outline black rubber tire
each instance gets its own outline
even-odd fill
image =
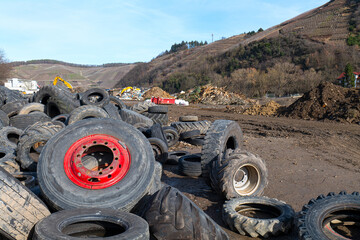
[[[31,171],[36,171],[37,163],[42,149],[50,138],[58,132],[64,128],[60,125],[49,121],[47,122],[38,122],[32,125],[25,129],[23,133],[20,137],[17,150],[17,160],[21,165],[22,169],[27,169]]]
[[[186,115],[188,116],[180,116],[179,119],[180,122],[195,122],[199,121],[198,118],[198,116]]]
[[[20,167],[18,163],[16,162],[15,157],[15,149],[7,146],[0,146],[0,167],[1,167],[8,172],[11,173],[20,171]]]
[[[154,177],[152,181],[148,194],[144,195],[138,203],[130,212],[134,213],[139,216],[143,216],[147,208],[147,206],[153,197],[154,194],[162,188],[164,184],[161,182],[162,170],[162,166],[160,162],[155,161],[155,170]]]
[[[36,224],[33,239],[38,240],[57,240],[64,239],[68,240],[89,239],[94,238],[98,239],[117,240],[126,240],[130,239],[139,240],[149,240],[149,227],[146,221],[140,217],[130,213],[116,211],[109,209],[94,208],[92,209],[79,209],[65,210],[51,214],[49,217],[43,219],[38,223]]]
[[[154,123],[158,123],[162,125],[167,125],[168,123],[168,114],[156,113],[143,112],[142,115],[143,115],[151,119]]]
[[[34,112],[29,114],[23,115],[17,115],[10,118],[10,126],[12,126],[23,130],[29,126],[30,126],[37,122],[42,122],[51,121],[51,118],[44,113],[40,112]]]
[[[311,199],[308,204],[304,205],[298,219],[299,231],[299,239],[313,240],[332,239],[330,240],[347,239],[359,239],[360,234],[359,229],[359,225],[360,221],[359,217],[360,207],[360,196],[359,192],[353,192],[351,195],[343,191],[338,194],[330,192],[327,196],[323,195],[318,196],[317,199]],[[336,220],[343,223],[343,220],[356,223],[352,227],[353,231],[349,231],[351,235],[346,235],[346,231],[343,230],[337,231],[333,228],[331,220]],[[339,224],[341,228],[345,225]]]
[[[1,110],[5,112],[8,116],[9,117],[15,116],[20,110],[22,107],[28,103],[28,101],[24,99],[20,100],[18,100],[11,102],[9,102],[5,104],[1,107]]]
[[[65,111],[62,111],[58,105],[58,101],[51,97],[50,97],[47,102],[45,111],[48,116],[52,118],[56,117],[56,116],[60,115]],[[64,113],[67,114],[69,113]]]
[[[110,103],[112,103],[116,106],[118,110],[125,109],[128,107],[118,98],[114,96],[109,96],[110,100]]]
[[[158,191],[163,187],[163,185],[161,181],[162,174],[163,170],[162,165],[161,163],[156,161],[154,164],[155,168],[154,176],[152,181],[151,186],[149,189],[148,195],[150,196],[157,192]]]
[[[234,198],[224,203],[223,210],[223,220],[229,226],[231,230],[238,232],[242,235],[248,235],[252,237],[262,237],[266,238],[273,235],[274,236],[287,232],[292,226],[295,213],[291,206],[282,201],[266,197],[245,196],[240,198]],[[240,214],[244,212],[247,214]],[[251,218],[249,215],[251,213]]]
[[[8,173],[2,168],[0,166],[0,201],[2,205],[0,212],[1,216],[0,221],[0,231],[2,235],[4,235],[10,239],[28,239],[32,229],[35,224],[42,219],[50,215],[49,211],[44,203],[26,187]]]
[[[166,162],[166,164],[174,165],[178,165],[179,159],[184,156],[187,155],[191,154],[190,153],[186,151],[173,151],[168,153],[168,158]]]
[[[46,105],[50,97],[57,99],[67,99],[75,101],[76,100],[75,95],[74,95],[70,92],[64,89],[57,86],[51,85],[49,86],[45,86],[40,88],[38,92],[36,92],[33,96],[33,102],[38,102],[43,104]]]
[[[166,143],[162,140],[158,138],[148,138],[149,143],[150,142],[153,152],[156,161],[157,161],[163,164],[164,163],[167,161],[168,155],[168,148]]]
[[[51,121],[54,122],[56,121],[64,123],[66,125],[67,125],[68,119],[70,115],[71,114],[61,114],[56,116],[54,117],[53,117]]]
[[[183,141],[192,145],[197,146],[202,146],[204,144],[205,140],[203,135],[200,136],[191,138],[185,139]]]
[[[163,129],[160,124],[156,123],[150,127],[147,131],[148,136],[152,138],[156,138],[160,139],[164,142],[168,148],[168,145],[166,137],[164,132]]]
[[[145,220],[149,223],[150,232],[153,237],[158,240],[179,239],[185,240],[196,239],[220,239],[225,240],[229,239],[224,230],[218,225],[205,213],[200,208],[177,189],[169,186],[165,186],[154,195],[153,199],[149,203],[146,211],[144,215]]]
[[[156,106],[156,104],[152,102],[146,101],[144,102],[138,103],[130,107],[130,110],[134,111],[138,113],[142,113],[147,112],[149,107],[152,106]]]
[[[209,176],[209,172],[213,161],[219,161],[217,164],[221,167],[222,163],[225,158],[225,154],[228,149],[233,149],[231,150],[239,149],[243,149],[243,136],[242,131],[239,125],[235,121],[227,120],[215,120],[211,125],[211,126],[206,133],[204,143],[202,147],[201,158],[201,163],[203,171],[203,175],[206,177]]]
[[[8,116],[4,111],[0,110],[0,121],[3,127],[4,126],[9,126],[9,118]]]
[[[67,96],[62,97],[64,98],[56,97],[51,97],[47,100],[46,107],[46,112],[50,117],[54,117],[60,114],[67,114],[71,112],[80,106],[80,105],[79,101],[71,98]]]
[[[16,90],[11,90],[4,86],[0,86],[1,103],[2,102],[4,104],[11,102],[18,101],[16,100],[21,100],[25,99],[24,95],[18,91]]]
[[[82,94],[80,100],[82,105],[93,105],[98,107],[102,107],[106,105],[110,102],[110,100],[108,92],[103,89],[99,88],[93,88],[89,89]]]
[[[119,112],[118,108],[113,104],[111,103],[108,104],[103,106],[103,109],[106,111],[110,118],[117,120],[122,120],[120,115]]]
[[[218,166],[218,161],[214,161],[212,167],[210,174],[210,178],[215,191],[216,190],[227,199],[235,198],[245,196],[260,196],[263,192],[268,183],[268,171],[265,163],[260,157],[248,152],[239,150],[235,150],[225,161],[222,166]]]
[[[201,157],[200,155],[192,154],[190,155],[186,155],[182,157],[179,158],[178,166],[179,172],[187,176],[193,177],[197,177],[201,176],[202,172],[201,165]]]
[[[158,105],[154,106],[150,106],[148,109],[148,113],[161,113],[163,114],[168,113],[168,106]]]
[[[174,122],[169,125],[173,127],[178,131],[179,134],[193,130],[200,130],[200,134],[206,134],[206,133],[211,125],[211,122],[206,120],[202,121],[194,122]]]
[[[18,115],[22,115],[31,113],[32,112],[45,112],[45,105],[44,105],[40,103],[29,103],[27,104],[26,104],[19,110]]]
[[[2,105],[3,106],[5,104],[6,100],[6,94],[0,90],[0,109]]]
[[[190,131],[181,133],[180,136],[180,140],[182,140],[196,137],[200,136],[200,130],[192,130]]]
[[[36,183],[36,177],[32,174],[27,174],[27,172],[15,172],[10,174],[19,181],[26,187],[30,189],[31,188],[35,187]]]
[[[103,109],[99,107],[92,105],[85,105],[77,108],[72,111],[68,119],[68,125],[70,125],[76,122],[84,119],[95,118],[109,118],[109,116],[107,112]]]
[[[179,138],[180,138],[179,134],[176,129],[170,126],[166,126],[162,128],[168,145],[168,147],[171,147],[175,145],[179,142]]]
[[[154,123],[152,120],[147,117],[143,115],[138,113],[131,110],[126,109],[122,109],[121,111],[120,109],[120,115],[123,121],[124,121],[129,124],[134,125],[140,123],[142,123],[149,127],[153,125]]]
[[[89,119],[77,122],[67,127],[52,137],[47,143],[41,153],[37,167],[38,179],[41,190],[48,205],[55,209],[65,209],[97,207],[118,209],[124,211],[130,211],[133,207],[149,190],[151,181],[154,174],[154,157],[151,146],[142,133],[132,126],[122,121],[118,121],[108,118],[102,119]],[[96,134],[111,136],[119,141],[129,153],[131,158],[130,166],[125,176],[118,182],[111,186],[100,189],[93,190],[88,188],[81,187],[70,180],[64,170],[64,158],[66,153],[74,143],[85,137],[97,135]]]
[[[154,194],[160,190],[163,186],[163,183],[161,182],[162,172],[162,164],[159,162],[155,161],[155,171],[151,186],[148,193],[144,196],[142,198],[138,203],[132,210],[131,212],[134,213],[139,216],[143,216],[147,208],[148,207],[146,207],[151,200]]]
[[[23,131],[24,130],[13,127],[8,126],[6,127],[2,127],[4,128],[0,129],[0,144],[5,145],[3,146],[8,146],[12,148],[16,149],[21,135],[22,135]]]

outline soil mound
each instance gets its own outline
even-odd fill
[[[356,123],[360,123],[360,89],[350,89],[335,85],[331,83],[326,82],[319,85],[305,94],[281,113],[280,116],[285,116],[295,118],[318,120],[330,120],[342,122]]]
[[[243,105],[249,102],[249,100],[243,95],[242,95],[235,93],[228,92],[222,87],[218,87],[210,85],[206,85],[187,93],[183,96],[178,96],[184,98],[190,102],[193,103],[199,103],[213,105]]]
[[[243,114],[248,115],[259,115],[268,116],[272,116],[277,114],[278,110],[281,106],[281,105],[274,101],[269,101],[269,102],[263,105],[258,104],[258,103],[253,105],[245,110],[243,113]]]
[[[150,89],[143,94],[143,98],[149,98],[153,97],[170,98],[174,98],[174,97],[170,95],[170,94],[158,87],[154,87]]]

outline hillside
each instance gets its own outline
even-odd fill
[[[166,55],[160,56],[148,63],[140,64],[127,73],[115,86],[136,85],[159,85],[171,92],[188,89],[192,87],[210,82],[217,84],[233,85],[234,80],[239,81],[238,78],[249,79],[249,82],[240,82],[235,85],[242,85],[241,90],[246,89],[248,95],[260,95],[264,93],[253,89],[254,85],[262,85],[260,78],[269,78],[268,72],[277,71],[276,76],[296,73],[295,79],[305,75],[314,79],[315,83],[304,88],[298,87],[282,91],[285,93],[308,90],[319,82],[324,80],[335,79],[343,70],[347,62],[352,63],[356,69],[360,67],[360,55],[358,46],[347,46],[347,40],[350,34],[350,25],[354,26],[356,31],[360,32],[360,0],[333,0],[324,5],[304,13],[294,18],[254,35],[244,34],[238,35],[203,46]],[[270,82],[276,82],[275,79],[265,79],[266,84]],[[269,86],[268,91],[274,91],[271,88],[280,86]],[[283,85],[288,87],[291,83],[285,82]],[[302,86],[309,79],[303,79]],[[283,64],[289,64],[284,68]]]
[[[120,79],[137,64],[119,64],[96,66],[91,66],[71,64],[54,61],[50,61],[49,63],[16,63],[11,74],[11,77],[23,79],[28,79],[37,80],[40,86],[48,85],[53,81],[56,76],[60,76],[65,80],[71,83],[75,87],[80,87],[85,88],[95,87],[112,88],[115,84]],[[30,61],[34,62],[38,61]]]

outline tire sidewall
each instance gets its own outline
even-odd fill
[[[306,228],[308,234],[315,240],[328,239],[328,238],[319,226],[322,226],[322,224],[326,215],[337,210],[341,210],[348,209],[352,206],[357,207],[355,208],[360,209],[360,201],[359,203],[360,198],[359,196],[349,195],[335,195],[337,196],[327,197],[325,199],[317,200],[307,211],[305,218],[305,225],[300,227]],[[342,237],[338,239],[343,239]]]
[[[143,219],[131,213],[128,213],[106,209],[95,209],[80,209],[66,210],[55,213],[40,221],[35,227],[35,239],[47,239],[56,236],[56,239],[78,239],[80,238],[70,236],[61,232],[60,226],[65,227],[75,223],[88,222],[100,222],[102,221],[115,224],[123,227],[126,231],[117,235],[107,237],[105,238],[110,240],[121,239],[146,239],[149,234],[149,228],[147,222]]]

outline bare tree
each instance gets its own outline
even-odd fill
[[[12,67],[11,65],[5,57],[4,53],[1,49],[0,51],[0,84],[3,85],[6,80],[10,75],[11,69],[12,71]]]

